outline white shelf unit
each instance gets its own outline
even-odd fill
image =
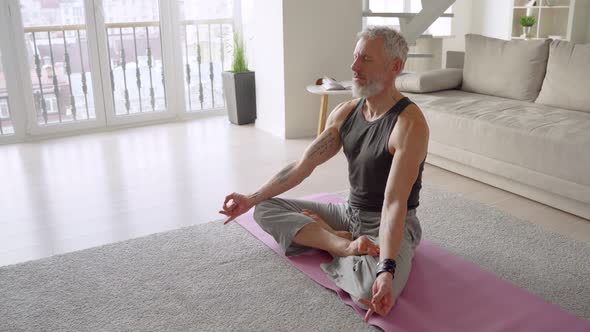
[[[559,39],[580,43],[584,43],[590,41],[588,29],[588,17],[590,14],[590,0],[537,0],[534,6],[526,6],[531,1],[523,0],[514,0],[512,15],[512,39],[544,39],[546,38]],[[536,21],[535,25],[531,29],[530,38],[522,38],[523,31],[519,18],[526,15],[535,17]]]

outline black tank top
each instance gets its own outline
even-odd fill
[[[343,150],[348,160],[350,189],[349,203],[351,207],[366,211],[373,211],[377,212],[382,210],[385,194],[385,189],[392,162],[393,156],[389,151],[388,146],[390,136],[400,114],[406,107],[413,103],[406,97],[400,100],[385,114],[377,120],[370,122],[365,119],[362,110],[366,99],[361,99],[355,108],[347,117],[340,128],[340,135],[343,145]],[[408,210],[418,207],[424,161],[420,165],[418,175],[410,193],[407,204]]]

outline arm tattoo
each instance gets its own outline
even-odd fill
[[[322,138],[313,146],[312,150],[309,155],[308,158],[322,157],[334,144],[336,142],[336,138],[333,132],[330,131],[326,136]]]
[[[253,195],[252,193],[249,198],[255,200],[261,195],[261,192],[260,191],[256,191]]]
[[[295,167],[298,163],[294,162],[285,167],[274,177],[273,182],[275,184],[282,184],[286,182],[289,178],[291,172]]]

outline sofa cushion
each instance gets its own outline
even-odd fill
[[[425,93],[457,88],[461,85],[462,77],[462,69],[450,68],[448,69],[442,69],[429,71],[421,73],[410,73],[398,76],[396,79],[396,88],[400,91],[404,92]]]
[[[407,94],[423,111],[430,127],[430,136],[431,140],[548,175],[589,186],[590,153],[587,153],[590,146],[590,113],[575,111],[509,99],[470,93],[459,90],[448,90],[429,94]]]
[[[547,68],[547,72],[539,95],[535,102],[542,104],[587,112],[590,112],[590,95],[589,91],[590,75],[590,44],[576,44],[565,41],[555,40],[550,44],[549,58]]]
[[[528,101],[534,101],[540,91],[546,69],[550,40],[515,40],[507,41],[468,33],[466,37],[462,90],[495,96]]]

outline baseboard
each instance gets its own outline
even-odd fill
[[[111,132],[124,129],[137,128],[161,124],[172,123],[196,120],[197,119],[224,115],[228,112],[224,109],[213,109],[211,110],[207,110],[182,114],[172,118],[145,121],[115,125],[111,125],[107,127],[103,127],[84,129],[79,129],[68,131],[64,131],[48,134],[21,136],[2,137],[0,141],[0,145],[37,142],[45,140],[99,133]]]

